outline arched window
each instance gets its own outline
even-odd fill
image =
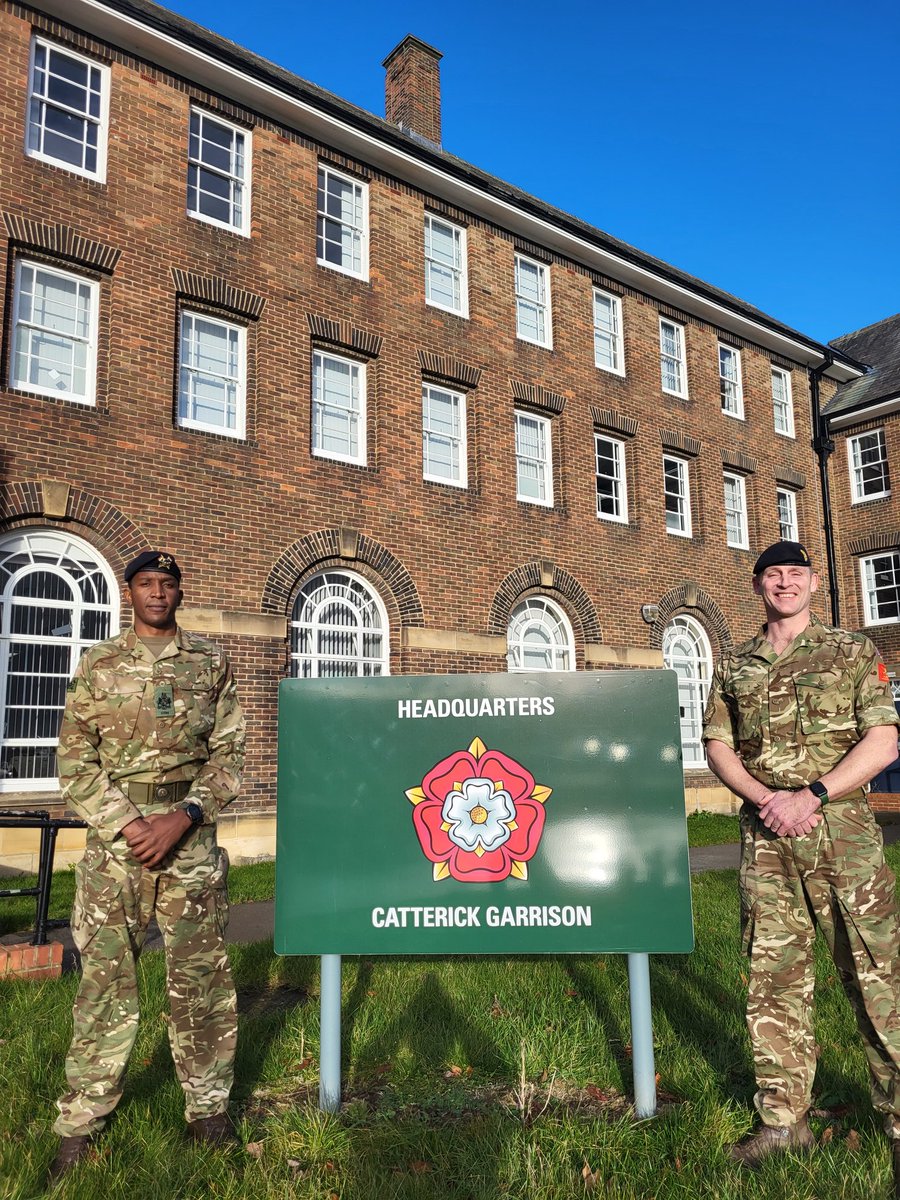
[[[56,531],[26,531],[0,539],[0,791],[50,790],[56,786],[55,750],[68,681],[83,649],[119,630],[119,592],[112,572],[93,547],[76,537]]]
[[[519,603],[511,613],[508,628],[508,670],[512,672],[521,671],[566,671],[575,669],[574,637],[568,619],[558,605],[544,596],[533,596]]]
[[[327,570],[312,577],[302,588],[295,602],[291,624],[292,644],[292,674],[300,678],[378,676],[389,674],[389,644],[387,616],[380,598],[362,577],[345,571]]]
[[[702,740],[702,717],[709,691],[712,672],[712,654],[708,637],[700,624],[689,616],[680,615],[673,618],[664,631],[662,648],[665,665],[677,673],[683,762],[685,768],[700,768],[707,764]]]

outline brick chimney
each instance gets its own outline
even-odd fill
[[[443,55],[431,46],[410,34],[399,43],[382,63],[386,70],[385,93],[385,115],[388,122],[399,126],[403,131],[441,148],[440,60]]]

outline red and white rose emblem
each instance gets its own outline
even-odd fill
[[[424,855],[434,864],[433,875],[435,882],[450,877],[462,882],[496,882],[511,876],[525,880],[528,873],[527,863],[535,854],[543,831],[545,816],[544,805],[553,789],[536,784],[531,773],[523,766],[498,750],[489,750],[477,736],[466,751],[455,751],[428,771],[420,786],[405,791],[413,806],[413,824]]]

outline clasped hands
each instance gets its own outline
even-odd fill
[[[764,825],[777,835],[795,837],[807,834],[822,822],[821,801],[805,787],[798,790],[780,790],[767,793],[758,807],[759,816]]]
[[[192,825],[191,819],[183,808],[166,813],[155,813],[134,820],[124,827],[121,831],[127,842],[131,853],[143,866],[151,868],[159,865]]]

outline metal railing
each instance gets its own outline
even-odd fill
[[[34,934],[31,940],[32,945],[46,945],[48,929],[66,922],[48,920],[48,914],[57,835],[60,828],[87,828],[86,823],[77,819],[51,817],[48,810],[0,810],[0,828],[40,829],[40,840],[38,882],[36,887],[0,889],[0,898],[19,896],[36,896],[36,914]]]

